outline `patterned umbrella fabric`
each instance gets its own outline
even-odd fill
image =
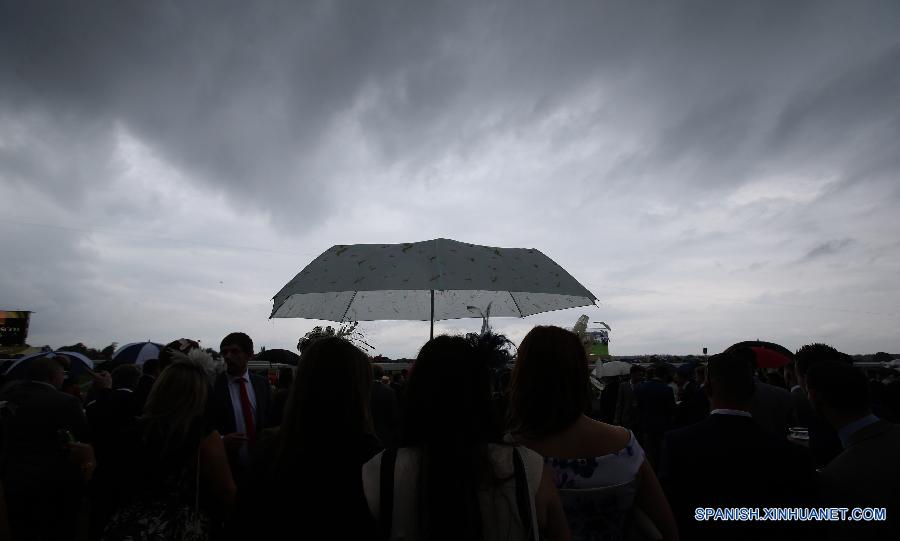
[[[522,317],[543,312],[595,304],[596,297],[560,266],[536,249],[500,248],[476,245],[447,239],[438,239],[414,243],[342,245],[331,247],[302,270],[275,295],[271,318],[291,317],[339,321],[404,320],[429,321],[477,317],[471,306],[484,310],[489,305],[493,316]]]
[[[131,343],[121,347],[113,354],[111,363],[112,367],[124,364],[134,364],[141,367],[145,361],[152,359],[158,359],[160,352],[164,346],[161,344],[148,341],[147,342]]]
[[[632,364],[622,361],[615,360],[606,362],[597,361],[593,372],[594,376],[599,378],[620,376],[629,374],[631,369]]]
[[[56,358],[65,366],[70,378],[74,378],[92,374],[94,364],[92,360],[80,353],[72,352],[59,351],[57,352],[44,352],[35,354],[18,359],[8,367],[4,375],[9,379],[25,379],[27,376],[27,369],[31,362],[38,359],[47,357]]]
[[[744,347],[752,350],[755,354],[756,362],[758,368],[778,368],[788,364],[793,361],[794,354],[785,347],[775,343],[756,340],[754,341],[746,341],[735,344],[729,347],[728,350]]]

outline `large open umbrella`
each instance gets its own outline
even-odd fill
[[[165,347],[161,344],[148,341],[147,342],[131,343],[121,347],[113,354],[110,366],[118,366],[122,364],[134,364],[141,367],[145,361],[152,359],[158,359],[160,352]]]
[[[493,316],[523,317],[543,312],[595,304],[596,297],[554,261],[536,249],[500,248],[470,244],[447,239],[437,239],[415,243],[340,245],[331,247],[303,269],[275,295],[271,317],[285,318],[293,317],[336,321],[409,320],[430,320],[432,338],[434,320],[479,317],[471,308],[486,309],[489,305]]]
[[[5,375],[8,379],[26,379],[28,366],[35,360],[46,357],[59,358],[62,364],[67,367],[67,371],[70,377],[78,377],[91,374],[93,373],[93,361],[87,357],[77,352],[61,351],[55,352],[44,352],[31,355],[18,359],[7,368]]]
[[[616,360],[604,362],[598,360],[593,371],[593,375],[598,378],[607,377],[612,377],[626,375],[630,374],[632,364],[622,361]]]
[[[275,364],[286,364],[296,366],[300,358],[299,355],[291,351],[283,349],[269,349],[258,353],[255,357],[255,360]]]
[[[759,368],[778,368],[790,363],[793,359],[794,355],[790,350],[778,344],[764,341],[755,340],[741,342],[728,347],[728,351],[736,348],[749,348],[754,352],[757,366]]]

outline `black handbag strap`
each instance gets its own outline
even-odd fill
[[[533,531],[533,524],[531,508],[531,497],[529,492],[525,468],[523,460],[517,448],[513,448],[513,455],[515,480],[516,498],[519,515],[525,529],[526,534],[525,539],[537,539],[536,532]]]
[[[389,448],[384,451],[382,455],[380,467],[380,491],[379,500],[380,504],[378,522],[378,538],[382,541],[389,541],[392,528],[392,521],[394,498],[394,473],[397,454],[397,448]]]

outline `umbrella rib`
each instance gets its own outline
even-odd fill
[[[343,322],[344,318],[348,312],[350,307],[352,303],[355,299],[356,294],[357,295],[358,291],[354,291],[348,304],[339,321]]]
[[[518,304],[514,296],[513,296],[511,291],[507,291],[513,301],[516,307],[520,314],[520,317],[525,317]]]

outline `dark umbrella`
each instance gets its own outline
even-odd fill
[[[291,351],[282,349],[271,349],[260,352],[255,356],[256,360],[273,364],[286,364],[296,366],[301,356]]]
[[[121,347],[113,354],[110,364],[108,366],[113,367],[125,364],[134,364],[141,367],[145,361],[152,359],[158,359],[161,350],[165,347],[161,344],[148,341],[147,342],[131,343]]]
[[[16,360],[6,368],[5,375],[8,379],[23,379],[27,377],[27,372],[28,368],[33,361],[43,358],[56,358],[65,368],[70,379],[80,377],[93,375],[93,361],[87,357],[77,352],[59,351],[54,352],[43,352],[24,357]]]
[[[751,349],[755,355],[756,363],[758,368],[779,368],[792,362],[794,356],[792,352],[783,346],[770,342],[755,340],[757,341],[746,341],[735,344],[729,347],[726,351],[743,347]]]

